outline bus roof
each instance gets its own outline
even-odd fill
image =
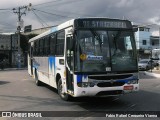
[[[61,24],[57,26],[55,26],[51,28],[49,28],[51,29],[47,31],[34,37],[29,40],[29,42],[31,42],[45,36],[51,34],[51,33],[65,28],[69,26],[73,25],[75,19],[71,19],[73,20],[70,20]]]

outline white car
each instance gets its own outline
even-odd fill
[[[138,66],[139,70],[148,70],[153,69],[155,65],[154,61],[152,61],[149,59],[143,59],[138,62]]]

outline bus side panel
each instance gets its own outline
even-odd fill
[[[48,57],[35,57],[34,60],[33,64],[34,62],[34,65],[33,65],[36,70],[37,68],[38,79],[43,82],[47,84],[49,84],[49,78],[48,63]]]
[[[29,59],[31,59],[29,55],[28,56],[28,72],[30,76],[31,74],[31,60]]]
[[[55,75],[57,75],[59,74],[61,78],[63,87],[65,92],[67,92],[66,83],[66,72],[65,68],[64,57],[56,57],[56,61],[55,64],[56,62],[55,67]],[[55,77],[56,77],[57,76],[55,76]]]
[[[57,88],[55,74],[56,63],[55,59],[56,61],[55,57],[50,57],[48,58],[49,70],[49,82],[50,86],[51,86],[55,88]]]

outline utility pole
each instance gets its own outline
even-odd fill
[[[23,26],[23,20],[21,19],[22,15],[26,15],[26,10],[28,10],[28,12],[31,8],[32,4],[31,3],[27,6],[22,6],[17,8],[13,8],[13,13],[16,13],[18,16],[17,28],[18,40],[18,68],[21,68],[21,54],[20,39],[20,33],[21,29]]]
[[[157,49],[160,49],[160,25],[159,28],[159,48]]]

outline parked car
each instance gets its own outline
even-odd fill
[[[150,59],[143,59],[138,62],[138,66],[139,70],[148,70],[153,69],[156,65],[156,63]]]
[[[151,58],[155,63],[155,67],[160,65],[160,59],[158,58]]]

